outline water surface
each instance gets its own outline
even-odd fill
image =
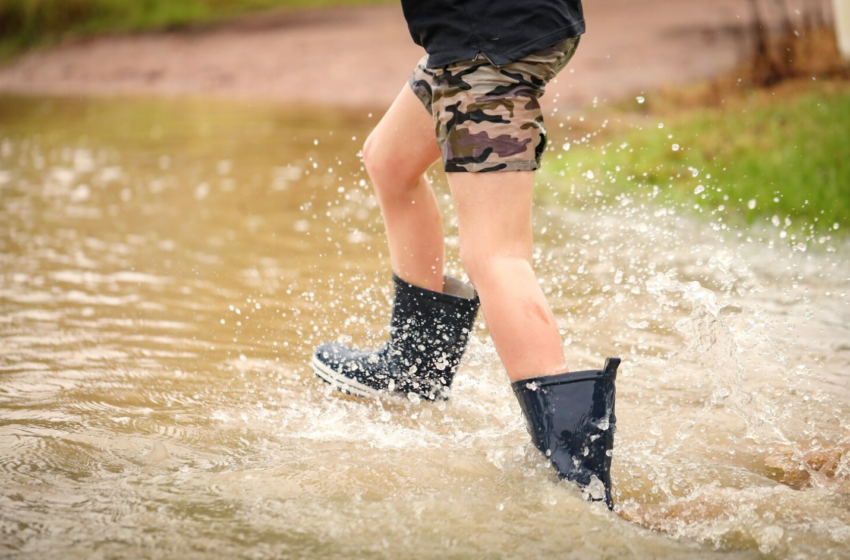
[[[529,443],[522,420],[483,323],[479,325],[449,402],[362,401],[332,393],[312,376],[306,362],[315,344],[332,338],[377,345],[386,335],[391,285],[380,214],[357,154],[375,119],[365,114],[285,113],[275,108],[192,101],[1,99],[0,112],[0,556],[19,558],[604,558],[850,558],[850,437],[848,433],[850,344],[850,256],[845,238],[829,236],[790,244],[777,229],[731,230],[640,194],[612,196],[575,178],[577,197],[536,208],[536,267],[559,320],[572,369],[598,368],[606,355],[624,357],[618,388],[618,436],[613,471],[619,516],[586,504],[570,485],[559,482]],[[450,200],[436,170],[437,194],[446,210],[450,269],[460,275]]]

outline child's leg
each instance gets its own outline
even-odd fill
[[[444,233],[441,217],[431,185],[424,173],[441,154],[435,139],[433,119],[409,86],[405,85],[395,101],[366,141],[363,151],[363,160],[378,196],[386,229],[392,266],[395,273],[411,284],[434,291],[442,291],[443,279]]]
[[[462,264],[479,294],[485,317],[497,350],[512,381],[567,371],[558,327],[532,269],[532,194],[534,175],[532,171],[501,171],[490,173],[460,172],[447,174],[458,215]]]
[[[424,173],[440,155],[434,132],[434,121],[430,114],[430,99],[415,93],[409,81],[367,140],[363,152],[364,163],[374,185],[384,217],[392,262],[394,291],[389,340],[380,348],[372,350],[354,347],[335,341],[322,344],[316,348],[311,362],[315,375],[342,392],[365,397],[392,394],[407,397],[414,395],[430,400],[441,398],[449,388],[463,354],[479,308],[479,300],[472,286],[443,275],[444,232],[436,199]]]

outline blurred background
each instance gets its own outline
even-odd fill
[[[592,508],[567,484],[557,484],[544,458],[531,446],[516,404],[481,317],[449,402],[434,404],[393,400],[365,402],[330,392],[312,376],[307,360],[316,344],[333,339],[374,346],[386,339],[391,285],[381,215],[359,155],[364,141],[423,53],[410,39],[398,1],[356,0],[0,0],[0,557],[19,558],[681,558],[850,558],[850,69],[850,0],[587,0],[587,32],[573,61],[547,89],[543,102],[550,143],[536,184],[534,265],[556,316],[572,370],[598,368],[605,356],[622,355],[613,473],[617,516]],[[440,164],[429,170],[445,218],[448,272],[461,276],[455,216]]]
[[[196,94],[318,103],[327,105],[385,107],[394,97],[421,51],[409,39],[398,2],[374,0],[4,0],[0,4],[0,55],[5,62],[0,78],[0,89],[11,92]],[[839,8],[844,2],[833,0],[720,0],[716,2],[653,0],[638,8],[626,0],[606,0],[586,4],[587,19],[593,33],[588,33],[573,69],[579,76],[554,88],[553,104],[577,104],[629,95],[646,88],[656,90],[729,74],[735,85],[766,86],[790,79],[841,75],[837,39],[833,4]]]

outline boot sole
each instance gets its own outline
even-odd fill
[[[311,363],[315,376],[332,386],[337,390],[347,394],[363,398],[372,398],[385,396],[389,396],[388,393],[382,392],[369,387],[334,370],[322,362],[315,356],[312,357]]]

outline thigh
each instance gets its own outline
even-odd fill
[[[423,174],[439,158],[440,154],[434,131],[433,118],[407,83],[369,137],[366,148],[370,153],[372,161],[381,161],[383,165],[412,177]]]
[[[578,43],[578,38],[572,38],[502,66],[495,66],[484,58],[456,63],[436,69],[433,80],[433,111],[437,125],[437,133],[446,172],[530,171],[538,168],[547,140],[542,110],[538,100],[544,93],[546,84],[564,67],[572,56]]]

